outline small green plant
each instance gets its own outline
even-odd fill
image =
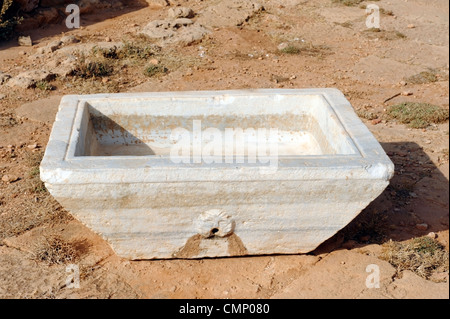
[[[280,51],[285,54],[300,54],[301,50],[298,47],[293,45],[290,45],[285,48],[284,48],[281,50]]]
[[[141,60],[147,59],[156,54],[157,49],[155,46],[141,43],[124,42],[123,46],[115,46],[108,48],[102,48],[94,47],[91,52],[95,55],[99,54],[103,57],[107,59],[111,59],[122,60],[122,59]]]
[[[149,65],[151,66],[147,66],[144,71],[144,75],[151,77],[155,76],[159,74],[163,74],[168,72],[168,70],[166,67],[159,65]]]
[[[38,81],[36,84],[36,88],[43,91],[49,91],[54,90],[54,86],[49,83],[50,82],[44,81]]]
[[[444,109],[438,106],[426,103],[418,103],[407,102],[399,104],[390,107],[387,113],[388,117],[398,120],[400,123],[405,124],[412,128],[424,128],[428,127],[431,123],[437,124],[445,122],[449,119],[449,110]]]
[[[397,271],[409,270],[426,279],[429,279],[434,272],[445,272],[449,270],[449,254],[441,244],[434,239],[425,236],[423,237],[417,238],[401,243],[390,241],[383,245],[383,250],[380,258],[387,261],[397,268]]]
[[[73,70],[73,75],[81,78],[85,78],[102,77],[107,76],[113,73],[114,69],[112,65],[107,61],[97,61],[87,60],[86,58],[82,57],[79,62],[74,71]]]

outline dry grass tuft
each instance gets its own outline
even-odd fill
[[[426,279],[430,279],[434,272],[448,272],[449,268],[449,254],[441,244],[435,240],[426,236],[424,237],[416,238],[403,243],[393,242],[392,240],[383,245],[383,250],[380,258],[387,261],[397,268],[397,271],[409,270]]]
[[[438,70],[434,69],[429,69],[429,70],[421,72],[418,74],[412,76],[405,79],[406,82],[412,84],[422,84],[433,83],[438,81],[440,75]]]
[[[324,45],[314,45],[311,43],[302,43],[298,44],[290,44],[286,47],[278,51],[284,54],[293,55],[301,55],[313,57],[323,57],[327,55],[329,55],[333,53],[329,47]]]
[[[144,70],[144,75],[146,75],[148,77],[153,77],[160,74],[164,74],[168,72],[168,69],[165,67],[161,65],[148,65]]]
[[[35,245],[34,250],[32,254],[33,259],[40,262],[44,262],[50,264],[62,264],[73,263],[77,261],[80,257],[75,245],[67,242],[63,240],[60,236],[56,235],[52,235],[50,236],[46,236],[43,241]]]
[[[438,106],[426,103],[415,103],[408,102],[395,105],[390,107],[386,115],[391,119],[397,119],[400,123],[405,124],[412,128],[425,128],[432,124],[432,123],[437,124],[445,122],[449,119],[449,110],[444,109]]]
[[[112,74],[114,70],[113,65],[106,60],[93,60],[82,57],[77,64],[73,72],[74,76],[85,79],[88,78],[101,78]]]
[[[347,6],[357,6],[361,4],[365,0],[332,0],[333,3],[336,3],[341,4]]]

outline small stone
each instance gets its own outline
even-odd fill
[[[11,175],[5,175],[2,177],[2,181],[8,183],[12,183],[18,180],[19,178],[17,176]]]
[[[191,8],[185,7],[177,7],[169,9],[168,13],[168,17],[171,18],[192,18],[195,16],[194,12]]]
[[[19,46],[33,46],[32,41],[30,36],[22,36],[18,38],[18,42]]]
[[[6,98],[6,95],[4,94],[0,94],[0,100],[2,100]]]
[[[297,78],[297,77],[298,76],[294,75],[290,77],[290,80],[293,80]]]
[[[62,42],[62,44],[66,45],[70,44],[74,44],[80,42],[80,41],[76,36],[72,35],[66,35],[68,36],[63,36],[60,41]]]
[[[429,226],[427,225],[429,224],[423,223],[419,224],[416,224],[416,229],[423,231],[427,230]]]
[[[408,24],[407,28],[411,29],[415,28],[415,25],[413,24]]]
[[[401,81],[398,83],[402,86],[406,86],[407,84],[407,82],[405,81]]]
[[[31,150],[35,149],[39,147],[37,143],[33,143],[35,144],[28,145],[27,148]]]
[[[376,125],[381,123],[383,121],[379,118],[375,119],[374,119],[371,121],[372,125]]]
[[[105,42],[111,42],[112,41],[110,37],[106,37],[105,40]]]
[[[156,59],[152,59],[148,62],[153,65],[158,65],[159,63],[160,62]]]
[[[431,232],[427,234],[427,237],[434,239],[435,239],[439,236],[434,232]]]
[[[19,54],[20,55],[24,55],[28,54],[24,51],[19,51],[18,55]]]
[[[410,91],[404,91],[400,94],[403,96],[409,96],[414,94]]]
[[[7,82],[11,77],[11,76],[0,71],[0,85],[1,85]]]

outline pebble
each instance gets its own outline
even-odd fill
[[[33,143],[35,144],[28,145],[27,148],[31,150],[34,149],[38,148],[39,147],[37,143]]]
[[[381,123],[382,121],[382,120],[378,118],[376,119],[375,119],[371,121],[372,125],[376,125]]]
[[[415,25],[413,24],[408,24],[407,28],[408,27],[410,29],[416,28],[415,27]]]
[[[156,59],[152,59],[148,62],[150,62],[150,64],[154,65],[158,65],[159,63],[160,62]]]
[[[429,226],[427,225],[429,224],[423,223],[419,224],[416,224],[416,229],[423,231],[427,230]]]
[[[18,38],[18,42],[19,46],[33,46],[32,41],[30,36],[22,36]]]
[[[403,96],[409,96],[413,95],[413,92],[409,91],[404,91],[400,94]]]
[[[429,232],[431,233],[427,234],[427,237],[434,239],[435,239],[439,236],[434,232]]]
[[[8,183],[12,183],[18,180],[19,178],[17,176],[11,175],[5,175],[2,177],[2,181]]]

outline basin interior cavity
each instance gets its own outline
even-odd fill
[[[358,151],[353,142],[325,98],[320,95],[288,95],[284,96],[272,95],[256,95],[251,97],[230,96],[185,98],[133,99],[106,99],[85,101],[78,109],[75,123],[79,128],[76,139],[75,157],[116,156],[169,156],[176,143],[187,142],[193,151],[197,142],[202,150],[213,144],[209,151],[242,156],[247,156],[264,141],[267,151],[276,144],[278,156],[315,156],[338,155],[355,155]]]

